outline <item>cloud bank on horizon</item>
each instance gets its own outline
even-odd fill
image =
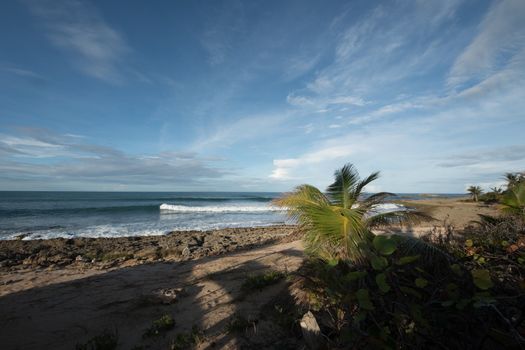
[[[473,183],[487,188],[502,183],[502,173],[525,170],[525,2],[521,0],[481,1],[332,1],[329,6],[323,1],[257,1],[161,2],[47,1],[1,2],[0,8],[0,190],[123,190],[284,191],[304,182],[323,187],[329,184],[333,171],[350,161],[364,174],[380,169],[383,177],[368,191],[459,193]]]

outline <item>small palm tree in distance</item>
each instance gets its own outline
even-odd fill
[[[467,190],[475,202],[478,202],[479,197],[482,193],[483,191],[480,186],[470,186]]]

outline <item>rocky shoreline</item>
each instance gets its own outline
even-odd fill
[[[300,238],[301,234],[297,226],[285,225],[278,225],[266,227],[240,228],[231,228],[208,231],[173,231],[166,235],[156,236],[106,238],[75,238],[67,239],[61,238],[42,240],[0,240],[0,271],[8,271],[39,268],[56,269],[65,267],[83,269],[89,268],[100,269],[140,265],[145,263],[167,261],[182,261],[209,256],[214,256],[243,249],[249,249],[267,244],[289,242]]]

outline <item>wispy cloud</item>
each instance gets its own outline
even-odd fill
[[[217,166],[218,159],[202,157],[194,152],[163,152],[152,154],[134,154],[126,153],[116,149],[86,142],[84,138],[79,138],[75,135],[58,134],[45,129],[20,129],[14,134],[0,134],[0,179],[16,179],[21,182],[34,180],[45,181],[55,186],[61,181],[78,184],[86,182],[93,186],[116,183],[134,184],[176,189],[197,184],[210,179],[221,179],[230,174],[229,170]],[[47,158],[45,163],[37,159]]]
[[[43,80],[44,78],[43,76],[33,71],[27,69],[23,69],[18,67],[12,66],[3,66],[5,67],[0,67],[0,71],[1,71],[17,75],[23,77],[32,79]]]
[[[293,113],[286,111],[272,113],[258,114],[238,118],[234,121],[229,123],[223,123],[219,126],[215,125],[211,126],[211,131],[204,133],[193,145],[191,149],[198,151],[213,149],[228,148],[231,146],[247,140],[258,140],[265,137],[276,137],[286,131],[282,127],[289,119],[293,117]]]
[[[525,2],[518,0],[504,0],[495,2],[479,26],[479,31],[473,40],[457,58],[450,72],[448,79],[448,84],[452,87],[457,87],[458,85],[475,83],[485,79],[501,68],[513,61],[517,55],[521,56],[520,60],[523,60],[523,49],[525,45],[525,28],[523,25],[523,18],[525,18]]]
[[[57,47],[72,55],[75,65],[86,74],[105,81],[114,83],[123,79],[118,67],[122,59],[130,50],[121,34],[105,21],[95,8],[80,0],[62,1],[41,1],[25,0],[28,6],[33,14],[43,21],[46,30],[46,34],[50,41]]]
[[[243,22],[243,14],[244,10],[242,2],[234,1],[228,3],[228,6],[219,5],[218,8],[210,9],[209,14],[214,19],[209,21],[214,24],[207,27],[203,33],[200,41],[203,48],[208,52],[209,58],[209,63],[213,66],[221,64],[227,59],[229,52],[233,47],[235,42],[235,36],[240,33]]]
[[[503,169],[511,167],[514,168],[519,165],[518,162],[522,162],[525,158],[525,145],[513,145],[492,149],[483,148],[461,154],[451,155],[444,161],[437,166],[446,167],[462,167],[469,168],[476,167],[480,168],[493,167],[497,169]]]
[[[334,160],[342,160],[347,159],[356,152],[358,147],[354,147],[343,144],[336,145],[329,145],[320,149],[310,152],[308,152],[296,158],[280,159],[273,160],[274,169],[269,177],[276,180],[282,180],[303,179],[305,178],[298,174],[306,167],[316,166],[321,163],[330,162]]]

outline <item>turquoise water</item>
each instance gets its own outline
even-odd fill
[[[173,230],[206,230],[230,227],[264,226],[287,223],[284,213],[271,206],[271,201],[281,195],[280,193],[262,192],[243,193],[225,192],[0,192],[0,239],[9,239],[24,234],[26,239],[65,237],[106,237],[156,235],[163,234]],[[402,194],[398,198],[413,199],[429,198],[419,194]],[[431,195],[442,197],[459,196],[458,195]]]

